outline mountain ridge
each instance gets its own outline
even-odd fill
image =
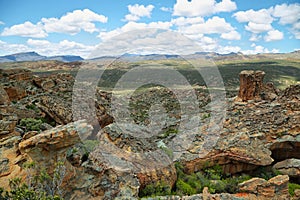
[[[31,52],[24,52],[18,53],[2,56],[0,56],[0,63],[7,62],[14,62],[33,61],[52,60],[62,61],[65,62],[69,62],[80,61],[84,60],[82,57],[73,55],[67,55],[49,56],[43,56],[33,51]]]

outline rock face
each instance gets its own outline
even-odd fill
[[[266,72],[260,71],[245,70],[240,73],[240,87],[238,95],[238,100],[245,101],[252,100],[256,100],[258,101],[263,99],[264,100],[274,100],[278,95],[278,90],[274,87],[273,83],[268,83],[264,84],[263,81]]]
[[[259,99],[261,98],[260,95],[263,85],[263,79],[265,75],[266,74],[262,71],[242,71],[240,74],[240,88],[238,96],[243,101],[251,100],[255,99]]]

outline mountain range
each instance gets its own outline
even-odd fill
[[[233,52],[226,54],[221,54],[214,52],[197,52],[193,54],[187,55],[183,55],[184,59],[189,59],[202,58],[218,60],[243,60],[251,58],[259,58],[257,59],[266,58],[274,58],[278,59],[293,58],[300,59],[300,50],[288,53],[267,53],[251,55],[246,55],[240,52],[235,53]],[[50,56],[52,57],[47,56],[43,56],[35,52],[25,52],[21,53],[18,53],[4,56],[0,56],[0,63],[7,62],[37,61],[52,60],[66,62],[70,62],[81,61],[85,60],[82,57],[73,55],[68,55]],[[139,54],[129,54],[127,53],[121,56],[105,56],[94,58],[88,60],[99,60],[116,59],[120,59],[128,61],[154,60],[177,59],[181,59],[182,57],[181,55],[161,54],[149,54],[145,55]]]
[[[65,62],[71,62],[84,60],[83,58],[79,56],[69,55],[51,56],[52,57],[44,56],[43,56],[35,52],[26,52],[22,53],[18,53],[4,56],[0,56],[0,63],[7,62],[17,62],[28,61],[32,61],[51,60],[55,60]]]

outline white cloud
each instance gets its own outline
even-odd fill
[[[253,9],[245,11],[240,11],[233,14],[232,16],[235,17],[238,22],[243,23],[248,23],[245,27],[246,30],[253,33],[252,38],[251,36],[250,41],[255,41],[258,39],[254,35],[264,32],[272,30],[273,28],[271,24],[274,20],[274,19],[271,15],[271,14],[273,10],[272,8],[268,9],[263,9],[256,11],[253,10]]]
[[[235,17],[238,22],[250,22],[258,24],[269,24],[273,22],[273,19],[271,15],[272,9],[263,9],[256,11],[255,11],[251,9],[251,10],[244,11],[240,11],[233,14],[232,16]]]
[[[209,15],[221,12],[230,12],[234,10],[237,8],[235,3],[230,0],[222,0],[219,4],[218,2],[217,4],[215,0],[194,0],[190,1],[186,0],[177,0],[176,4],[174,6],[173,10],[173,15],[176,16],[186,16],[190,17],[195,16],[209,16]]]
[[[42,18],[41,21],[36,24],[32,24],[31,22],[27,21],[22,24],[15,25],[9,28],[5,28],[1,35],[4,36],[16,35],[25,37],[42,38],[47,37],[49,32],[50,33],[54,32],[59,33],[63,33],[74,34],[78,33],[82,30],[87,32],[92,33],[98,30],[93,22],[97,22],[106,23],[108,18],[102,15],[97,14],[88,9],[82,10],[75,10],[72,12],[70,12],[60,18]]]
[[[206,21],[201,17],[182,17],[176,18],[171,20],[171,23],[175,26],[177,26],[177,31],[183,34],[192,39],[196,40],[200,40],[204,35],[205,34],[221,34],[221,38],[228,40],[238,40],[242,37],[241,36],[230,23],[226,22],[226,20],[217,16],[213,16],[215,17],[210,18]]]
[[[205,22],[203,18],[201,17],[179,17],[174,19],[173,20],[172,18],[171,23],[177,26],[185,26],[195,24],[203,23]]]
[[[292,4],[290,5],[284,4],[280,5],[276,5],[272,13],[273,16],[280,18],[279,23],[280,23],[284,25],[289,24],[293,24],[297,22],[300,18],[300,5],[298,4]]]
[[[0,21],[0,25],[4,25],[5,23],[2,21]]]
[[[233,11],[237,9],[237,7],[235,3],[236,2],[234,2],[230,0],[224,0],[219,3],[215,4],[215,13],[224,12],[229,12]]]
[[[42,55],[52,56],[59,55],[77,55],[81,56],[85,58],[89,56],[91,52],[95,49],[95,46],[92,46],[86,45],[72,41],[67,40],[63,40],[57,43],[52,43],[46,40],[40,40],[28,39],[27,41],[28,49],[32,49],[30,50],[33,51],[37,52]]]
[[[162,7],[159,9],[165,12],[172,12],[174,10],[171,8],[166,7]]]
[[[237,46],[219,46],[217,50],[215,51],[218,53],[225,54],[232,53],[232,52],[236,53],[241,51],[241,48]]]
[[[255,49],[245,50],[240,51],[244,54],[252,54],[267,53],[278,53],[279,51],[278,49],[274,49],[270,50],[260,45],[257,45],[253,43],[251,46],[251,47]]]
[[[180,54],[190,54],[196,52],[202,51],[204,50],[203,46],[199,45],[194,41],[188,38],[177,32],[172,31],[168,30],[156,29],[151,29],[147,28],[150,25],[141,23],[135,23],[140,27],[145,26],[146,29],[135,29],[131,31],[127,32],[123,32],[115,37],[104,41],[99,45],[96,51],[92,53],[91,58],[109,55],[121,55],[125,53],[131,53],[148,54],[153,53]],[[203,42],[210,43],[212,47],[214,42],[211,38],[203,38]],[[123,26],[121,29],[125,29]],[[133,25],[133,22],[130,23]]]
[[[220,34],[229,32],[234,31],[234,28],[230,25],[232,24],[227,23],[224,18],[221,18],[217,16],[213,16],[215,17],[209,19],[205,22],[203,23],[193,24],[189,26],[187,26],[179,27],[178,29],[181,33],[186,34],[211,34],[216,33]]]
[[[151,13],[154,8],[154,6],[152,5],[145,6],[143,5],[136,4],[134,5],[128,5],[128,9],[130,13],[125,16],[125,20],[128,21],[137,21],[142,17],[146,17],[150,18],[151,17]]]
[[[21,24],[15,25],[9,28],[5,28],[4,30],[1,34],[1,36],[11,36],[16,35],[24,37],[28,37],[41,38],[47,37],[48,35],[43,29],[43,27],[41,23],[39,23],[36,25],[35,25],[28,21],[27,21],[23,24]]]
[[[28,39],[27,42],[28,45],[33,46],[45,47],[50,45],[51,43],[49,41],[45,40],[38,40]]]
[[[20,52],[25,52],[32,51],[32,49],[31,49],[25,45],[21,44],[13,44],[5,42],[0,40],[0,52],[3,56],[4,53],[6,55],[15,53]]]
[[[103,31],[99,33],[98,37],[102,39],[101,40],[105,41],[116,36],[121,34],[127,32],[140,29],[147,29],[151,28],[162,29],[169,29],[172,25],[172,23],[170,22],[162,22],[160,21],[156,22],[152,22],[148,24],[144,23],[140,23],[131,21],[129,22],[120,28],[110,31]]]
[[[283,38],[283,33],[277,30],[271,30],[270,32],[269,30],[267,34],[264,38],[266,42],[270,42],[278,40],[282,40]]]
[[[265,41],[268,42],[279,40],[282,40],[284,38],[284,34],[281,32],[277,30],[270,30],[272,31],[268,31],[266,36],[264,38]]]
[[[108,18],[102,15],[97,14],[88,9],[83,9],[85,10],[75,10],[72,12],[70,12],[58,19],[59,18],[42,18],[42,23],[44,24],[44,28],[48,33],[52,32],[61,33],[65,33],[74,34],[78,33],[82,30],[86,31],[87,32],[92,33],[98,30],[93,22],[97,22],[106,23],[108,20]]]
[[[231,31],[227,33],[222,33],[221,36],[221,38],[228,40],[239,40],[241,39],[241,35],[236,31]]]
[[[291,31],[294,35],[296,39],[300,39],[300,4],[294,4],[286,5],[288,4],[283,4],[281,5],[276,5],[273,11],[272,15],[279,18],[279,23],[283,25],[287,25],[290,24],[292,25],[291,30]]]
[[[272,24],[260,24],[252,22],[249,22],[248,25],[245,26],[245,28],[246,30],[256,34],[272,30],[274,28],[270,25]]]

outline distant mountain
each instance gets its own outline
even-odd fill
[[[80,61],[84,59],[79,56],[66,55],[58,56],[51,56],[53,57],[42,56],[35,52],[23,52],[25,53],[20,53],[3,56],[0,56],[0,63],[7,62],[14,62],[29,61],[33,61],[50,60],[54,60],[66,62],[69,62]]]
[[[58,56],[48,57],[47,60],[55,60],[65,62],[71,62],[84,60],[83,58],[79,56],[66,55],[64,56]]]

